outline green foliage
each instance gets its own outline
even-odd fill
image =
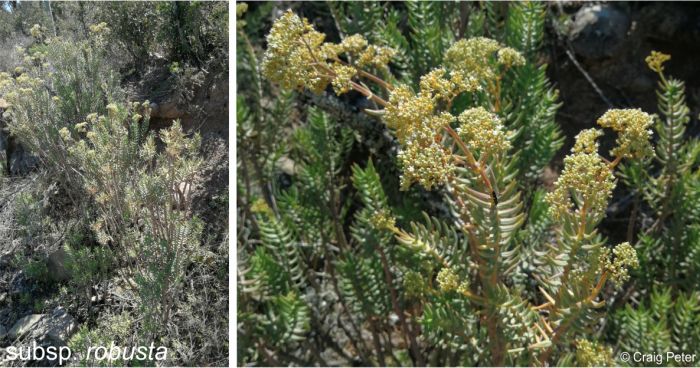
[[[368,365],[613,365],[616,350],[650,352],[694,348],[696,332],[697,297],[686,293],[695,287],[698,261],[698,143],[683,141],[689,118],[681,83],[661,77],[660,110],[667,118],[656,122],[659,139],[653,164],[649,130],[655,118],[639,109],[612,109],[597,123],[618,133],[615,149],[601,153],[597,140],[603,130],[582,130],[551,193],[542,189],[541,176],[565,141],[556,120],[559,96],[541,63],[548,5],[536,2],[464,4],[430,2],[376,3],[328,3],[333,23],[318,17],[320,5],[300,6],[281,15],[267,37],[264,74],[269,80],[313,95],[290,97],[326,108],[331,88],[346,103],[377,119],[377,129],[396,137],[387,153],[373,150],[371,136],[340,127],[349,126],[314,107],[298,112],[308,117],[305,125],[292,131],[288,119],[274,129],[290,131],[289,151],[279,137],[266,136],[271,128],[262,102],[269,96],[288,106],[287,96],[264,84],[256,62],[258,29],[248,38],[249,25],[239,27],[239,56],[249,86],[239,85],[238,117],[244,124],[238,135],[246,156],[262,155],[293,163],[277,175],[251,175],[250,170],[239,171],[245,206],[240,213],[239,316],[240,364],[305,365],[334,363]],[[634,208],[626,242],[609,247],[610,230],[600,226],[613,199],[617,171],[630,189]],[[298,342],[274,349],[265,342],[277,338],[273,329],[261,332],[254,325],[270,323],[274,300],[292,293],[302,300],[306,311],[275,331],[303,331]],[[374,65],[358,59],[373,59],[372,49],[393,47],[391,60]],[[638,242],[633,246],[636,215],[642,220]],[[397,161],[402,186],[381,177],[394,176]],[[671,287],[662,292],[651,292],[660,280]],[[316,16],[312,22],[295,15],[296,10]],[[352,187],[348,186],[348,162],[352,162]],[[308,317],[308,328],[299,329],[297,321]],[[415,204],[420,195],[431,205]]]
[[[115,262],[115,257],[111,249],[106,247],[87,247],[82,244],[83,240],[83,236],[76,236],[66,242],[64,249],[66,253],[64,266],[70,277],[69,283],[78,291],[83,293],[89,303],[91,288],[102,280],[109,277]]]
[[[634,190],[639,199],[644,201],[650,208],[652,224],[640,227],[638,245],[640,252],[640,262],[645,265],[645,272],[639,275],[641,280],[647,288],[661,281],[677,285],[683,290],[695,290],[700,284],[698,277],[698,254],[700,254],[700,189],[700,146],[697,139],[685,137],[686,127],[690,121],[689,109],[686,103],[684,82],[666,76],[660,71],[660,79],[657,92],[658,108],[661,114],[656,120],[654,131],[658,137],[654,161],[625,168],[625,184]]]
[[[46,262],[44,259],[28,259],[18,254],[14,258],[14,263],[16,267],[20,268],[29,279],[44,287],[51,284],[51,280]]]
[[[104,5],[97,14],[97,22],[105,22],[111,30],[110,35],[110,40],[113,40],[117,46],[124,50],[130,55],[133,66],[142,65],[148,61],[150,52],[157,50],[156,46],[159,29],[162,26],[163,18],[159,16],[155,3],[147,2],[134,3],[124,2],[111,2]]]
[[[159,2],[156,8],[163,22],[160,26],[162,40],[168,42],[174,59],[200,66],[214,62],[219,67],[224,69],[228,63],[228,4],[224,2],[208,2],[191,1],[187,2]]]
[[[682,293],[672,299],[670,287],[662,290],[655,290],[647,304],[638,306],[636,309],[629,306],[617,313],[614,320],[617,326],[621,348],[625,351],[657,352],[662,351],[682,351],[688,354],[697,354],[700,329],[700,322],[697,317],[697,312],[700,307],[697,293]]]
[[[198,247],[201,230],[201,222],[188,214],[191,204],[191,188],[202,159],[198,157],[200,138],[198,134],[191,138],[186,137],[178,121],[170,128],[160,131],[159,138],[165,145],[164,152],[157,152],[154,135],[147,132],[149,112],[148,102],[141,104],[119,105],[111,104],[107,106],[108,116],[94,116],[85,140],[76,141],[70,148],[70,155],[80,164],[85,191],[91,194],[96,204],[99,216],[92,225],[98,242],[105,247],[115,244],[121,262],[126,268],[126,277],[134,279],[141,297],[141,305],[147,317],[146,326],[153,329],[156,322],[163,323],[169,320],[173,303],[193,251]],[[133,223],[141,224],[137,229]]]
[[[131,346],[135,341],[131,340],[134,326],[133,317],[127,311],[120,314],[110,315],[103,319],[95,326],[91,328],[86,325],[81,326],[75,334],[70,339],[67,345],[76,356],[79,364],[95,366],[136,366],[149,365],[147,361],[140,361],[136,359],[128,361],[119,358],[115,360],[107,359],[98,360],[95,353],[88,354],[90,347],[96,347],[101,346],[109,348],[113,342],[117,346]]]

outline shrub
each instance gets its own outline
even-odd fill
[[[8,125],[12,134],[33,153],[37,155],[50,176],[54,177],[69,190],[65,192],[78,204],[78,196],[75,191],[80,185],[75,174],[77,169],[68,154],[67,138],[76,137],[80,134],[75,127],[86,119],[87,115],[94,112],[103,113],[108,100],[121,98],[121,93],[118,86],[119,76],[107,67],[106,55],[101,47],[88,41],[64,41],[56,38],[37,41],[43,38],[41,32],[36,36],[37,40],[27,51],[24,57],[24,63],[16,69],[16,76],[12,77],[6,73],[0,76],[0,91],[12,106],[7,113],[9,118]],[[99,43],[101,35],[95,33],[93,41]]]
[[[696,249],[697,144],[680,142],[688,119],[681,82],[668,81],[662,71],[663,56],[652,54],[649,67],[660,74],[660,108],[666,119],[655,124],[660,137],[654,151],[652,140],[655,117],[638,109],[611,109],[598,119],[599,128],[581,130],[550,193],[538,188],[542,171],[563,143],[556,122],[557,96],[536,56],[543,36],[545,9],[540,3],[487,4],[460,19],[443,4],[411,4],[399,7],[360,3],[330,5],[341,38],[338,42],[289,10],[276,20],[267,36],[267,50],[259,67],[266,79],[284,88],[307,92],[315,103],[331,92],[351,101],[361,95],[363,113],[376,117],[396,140],[396,161],[400,170],[400,186],[386,186],[372,159],[352,165],[352,188],[346,154],[355,148],[349,131],[330,116],[310,108],[306,125],[293,135],[294,149],[288,153],[295,164],[289,188],[274,183],[275,192],[258,200],[247,170],[241,171],[246,207],[240,213],[239,264],[239,363],[329,365],[330,358],[348,365],[599,365],[616,364],[611,344],[618,336],[630,343],[628,351],[666,351],[672,347],[667,325],[655,327],[648,314],[642,306],[613,318],[616,307],[638,304],[629,297],[638,286],[646,296],[659,277],[692,291]],[[611,247],[600,228],[620,177],[657,213],[654,225],[642,222],[644,231],[637,244],[632,238]],[[258,112],[262,83],[251,83],[250,94],[238,100],[243,142],[252,142]],[[443,198],[433,209],[419,203],[413,208],[428,210],[420,222],[390,192],[398,189],[409,194],[433,192]],[[655,317],[676,319],[682,334],[695,335],[696,295],[679,297],[679,317]],[[599,140],[605,133],[603,128],[617,135],[610,153],[599,153]],[[252,71],[258,70],[251,45],[243,43],[240,55]],[[641,264],[657,273],[629,283]],[[465,36],[441,32],[443,24],[457,23]],[[650,158],[656,156],[659,166],[649,168]],[[674,251],[657,252],[660,243]],[[267,152],[262,144],[254,153]]]
[[[198,135],[188,139],[176,121],[171,128],[160,131],[159,139],[165,144],[164,152],[157,152],[155,136],[147,131],[149,116],[149,104],[108,104],[107,115],[92,115],[81,129],[85,131],[86,139],[75,142],[69,149],[71,157],[79,164],[84,189],[94,200],[99,215],[92,225],[101,246],[115,248],[123,275],[138,291],[146,318],[144,325],[151,335],[158,328],[164,328],[171,315],[173,306],[177,300],[181,281],[193,250],[198,246],[201,229],[201,223],[191,215],[191,191],[194,177],[201,163],[198,153],[200,139]]]

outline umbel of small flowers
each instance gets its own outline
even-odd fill
[[[653,122],[652,116],[637,109],[613,109],[605,113],[598,121],[599,126],[611,128],[618,133],[617,146],[609,152],[615,157],[613,161],[608,163],[598,152],[597,138],[604,133],[598,129],[590,129],[582,131],[578,134],[571,154],[564,159],[564,170],[556,182],[554,191],[548,194],[546,198],[550,205],[550,212],[555,219],[561,219],[567,216],[579,216],[584,219],[588,213],[595,219],[601,218],[615,187],[615,182],[612,171],[622,158],[642,158],[653,154],[653,149],[650,143],[651,132],[649,128]],[[572,213],[574,205],[574,198],[579,205]]]
[[[325,42],[325,35],[315,30],[307,21],[288,11],[275,22],[267,38],[268,47],[263,58],[262,71],[267,78],[285,88],[308,89],[318,94],[331,85],[338,95],[355,89],[385,109],[379,113],[387,126],[394,129],[401,146],[398,158],[403,171],[401,188],[406,189],[416,182],[428,189],[453,181],[456,165],[464,164],[477,173],[486,187],[492,189],[482,161],[477,161],[476,155],[500,155],[509,148],[508,135],[498,117],[483,108],[469,109],[457,118],[449,112],[454,99],[462,93],[479,91],[484,88],[497,89],[499,77],[509,68],[522,65],[526,62],[520,53],[493,40],[481,37],[461,40],[449,48],[445,54],[446,66],[432,70],[421,78],[419,92],[415,92],[407,85],[394,86],[363,69],[372,68],[386,71],[394,51],[388,48],[371,45],[360,35],[349,36],[339,43]],[[365,80],[376,84],[388,93],[388,101],[374,93],[360,81]],[[443,132],[451,137],[465,156],[456,157],[443,138]],[[455,120],[460,124],[457,132],[450,126]]]

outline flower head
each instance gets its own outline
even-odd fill
[[[606,248],[601,255],[601,262],[603,269],[609,273],[609,279],[618,287],[622,286],[625,282],[629,280],[629,269],[639,267],[639,261],[635,250],[628,242],[624,242],[614,247],[612,260],[610,256],[610,250]]]
[[[384,211],[378,211],[371,216],[371,222],[374,227],[379,230],[391,230],[395,228],[395,224],[396,220],[391,214]]]
[[[572,148],[572,152],[576,153],[580,153],[593,154],[598,152],[598,147],[597,138],[603,135],[603,132],[599,129],[587,129],[580,132],[575,138],[576,139],[574,147]]]
[[[449,80],[445,78],[446,70],[443,68],[437,68],[424,75],[420,79],[420,90],[422,95],[431,96],[437,99],[448,99],[452,96],[456,86]]]
[[[70,131],[65,127],[64,127],[59,130],[59,134],[63,140],[69,140],[71,137]]]
[[[425,120],[429,118],[433,115],[435,106],[434,102],[430,96],[420,95],[413,93],[409,87],[405,85],[398,85],[391,93],[388,105],[385,110],[384,121],[391,128],[396,130],[396,135],[400,143],[405,143],[406,141],[421,124]]]
[[[437,276],[437,281],[439,285],[440,289],[446,292],[457,290],[460,284],[458,275],[449,267],[445,267],[440,270]]]
[[[467,109],[459,115],[458,120],[461,123],[457,129],[458,134],[463,138],[466,145],[470,148],[481,153],[498,154],[506,151],[511,147],[507,135],[501,122],[497,115],[491,113],[482,107]]]
[[[320,70],[330,56],[338,56],[327,54],[333,49],[326,47],[322,47],[325,35],[315,30],[306,19],[302,19],[290,10],[275,21],[270,32],[267,37],[268,48],[264,55],[261,68],[264,75],[273,82],[277,82],[284,88],[300,88],[307,87],[316,93],[321,92],[331,81],[331,76],[323,74]]]
[[[524,65],[526,61],[525,60],[521,53],[514,49],[509,47],[501,48],[497,53],[498,62],[503,65],[507,67],[520,66]]]
[[[609,167],[597,153],[586,153],[582,151],[568,156],[564,160],[564,169],[555,183],[555,190],[547,194],[546,198],[550,206],[550,212],[555,219],[560,219],[565,216],[572,215],[573,204],[572,195],[581,206],[574,212],[577,214],[584,209],[595,218],[601,216],[604,212],[615,186],[615,180]]]
[[[439,143],[433,140],[425,139],[425,136],[420,135],[414,138],[410,138],[398,154],[398,159],[403,172],[401,179],[401,189],[404,190],[408,189],[412,183],[417,182],[429,190],[434,186],[443,184],[449,181],[454,175],[455,167],[451,153],[443,146]]]
[[[579,366],[597,367],[606,366],[615,366],[617,365],[613,357],[613,352],[611,348],[597,343],[582,339],[578,339],[576,342],[576,360]]]
[[[650,142],[652,131],[649,129],[653,122],[652,116],[638,109],[610,109],[598,121],[599,126],[610,128],[618,133],[617,146],[611,151],[611,155],[616,157],[641,158],[652,155],[654,152]]]
[[[43,33],[43,27],[38,24],[34,24],[30,29],[30,33],[32,37],[37,38],[37,39],[41,37]]]
[[[106,110],[107,110],[110,116],[114,116],[117,114],[118,110],[117,104],[111,103],[106,106]]]
[[[90,32],[94,34],[99,35],[107,33],[110,31],[106,22],[102,22],[98,24],[93,24],[89,26]]]
[[[344,52],[350,52],[348,53],[358,54],[368,46],[368,42],[364,36],[357,34],[344,38],[341,43],[340,46]]]
[[[671,59],[670,55],[655,51],[652,51],[650,55],[645,58],[647,64],[650,69],[658,73],[662,73],[664,69],[663,64],[667,61]]]
[[[248,9],[248,4],[246,3],[237,3],[236,6],[236,14],[237,18],[239,18],[243,16],[246,12]]]
[[[474,77],[478,80],[490,80],[496,77],[491,61],[494,54],[502,47],[497,41],[482,37],[466,39],[460,40],[452,45],[445,53],[445,63],[452,69]]]
[[[338,95],[349,92],[351,88],[351,81],[353,77],[357,74],[357,70],[354,67],[340,64],[341,63],[335,63],[332,68],[335,74],[335,76],[332,81],[332,85],[335,92]]]
[[[386,69],[387,65],[390,61],[395,55],[396,51],[390,48],[373,45],[369,45],[363,51],[359,53],[357,60],[357,65],[360,67],[373,66],[380,69]]]
[[[87,131],[88,123],[86,122],[82,122],[75,125],[75,130],[80,133],[86,133]]]
[[[250,210],[255,214],[260,214],[269,216],[273,216],[274,212],[272,210],[262,198],[257,198],[252,204]]]

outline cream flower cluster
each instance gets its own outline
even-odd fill
[[[461,93],[477,91],[479,87],[478,80],[471,78],[466,78],[462,72],[448,72],[443,68],[437,68],[421,77],[419,94],[415,94],[408,86],[401,85],[392,90],[388,104],[385,110],[384,121],[390,128],[394,129],[401,146],[398,158],[403,169],[402,188],[406,189],[416,181],[427,189],[446,183],[453,177],[455,166],[451,151],[444,146],[440,138],[444,128],[457,119],[448,112],[435,113],[438,107],[446,104]],[[486,134],[493,140],[504,139],[504,133],[496,117],[489,114],[492,124],[486,124],[490,129]],[[487,135],[476,134],[473,139],[478,140]],[[493,148],[499,149],[504,146],[503,141]],[[460,117],[463,121],[468,114]],[[469,120],[463,123],[469,125]]]
[[[611,155],[616,157],[633,158],[641,158],[653,155],[654,151],[651,145],[650,140],[652,133],[650,127],[653,123],[653,117],[639,109],[611,109],[604,114],[598,121],[599,126],[610,128],[618,133],[617,146],[611,151]]]
[[[612,348],[600,344],[583,339],[578,339],[576,342],[576,360],[578,364],[582,366],[595,367],[613,366],[617,365],[613,357],[613,353]]]
[[[423,129],[407,140],[405,145],[400,151],[398,155],[398,159],[403,171],[401,179],[401,190],[407,190],[413,182],[417,182],[425,188],[429,190],[436,186],[446,183],[453,178],[455,169],[454,161],[450,151],[439,142],[437,141],[436,134],[433,130],[427,129]]]
[[[395,129],[401,148],[398,155],[399,162],[404,171],[401,180],[401,186],[405,191],[413,182],[418,182],[427,189],[444,183],[453,177],[455,166],[451,152],[443,145],[439,138],[442,129],[454,120],[454,116],[446,112],[436,114],[435,110],[441,99],[449,93],[450,82],[437,76],[437,72],[422,79],[420,94],[415,94],[406,85],[400,85],[392,91],[384,117],[386,124],[391,128]]]
[[[291,11],[288,11],[274,23],[270,32],[267,37],[267,48],[262,63],[262,73],[269,79],[280,84],[283,88],[294,89],[300,89],[306,87],[317,93],[322,92],[333,77],[325,74],[320,70],[326,59],[338,56],[330,47],[323,47],[325,35],[316,31],[306,20],[299,17]]]
[[[576,153],[593,154],[598,152],[599,145],[596,139],[603,135],[603,132],[599,129],[587,129],[581,131],[575,138],[576,140],[572,152]]]
[[[474,79],[487,81],[495,79],[498,75],[498,64],[507,67],[524,65],[525,61],[524,57],[517,51],[511,48],[502,46],[499,42],[485,37],[474,37],[476,38],[463,39],[452,45],[445,53],[445,63],[453,70],[462,73]]]
[[[578,214],[583,208],[579,208],[572,214],[574,203],[572,199],[572,195],[576,197],[581,206],[586,206],[586,211],[595,217],[603,214],[615,186],[615,181],[610,169],[596,151],[597,145],[595,139],[600,135],[600,131],[592,130],[582,132],[578,135],[573,154],[568,156],[564,160],[564,169],[555,183],[555,190],[547,194],[546,198],[550,206],[550,212],[555,219],[560,219],[568,215]]]
[[[650,55],[645,58],[647,64],[650,69],[658,73],[662,73],[664,69],[662,64],[671,59],[670,55],[655,51],[652,51]]]
[[[284,88],[300,89],[307,88],[316,93],[322,92],[331,82],[335,92],[339,94],[349,91],[351,79],[357,74],[356,67],[372,66],[384,70],[395,53],[392,49],[368,44],[367,40],[360,35],[354,35],[347,38],[339,44],[324,42],[325,34],[316,31],[305,18],[301,18],[289,10],[276,21],[267,37],[268,46],[262,61],[262,73],[270,80],[280,84]],[[348,65],[341,63],[339,57],[342,53],[355,60],[355,65]]]
[[[458,120],[460,124],[457,130],[458,134],[462,137],[469,149],[482,153],[491,154],[499,154],[506,151],[510,148],[510,143],[503,125],[497,115],[489,112],[482,107],[467,109],[459,115]]]
[[[597,138],[604,134],[598,129],[587,129],[579,133],[576,137],[576,141],[571,154],[564,159],[565,168],[555,184],[555,190],[547,195],[547,199],[550,205],[550,211],[557,220],[566,214],[572,214],[573,202],[571,196],[575,196],[578,202],[595,217],[603,214],[615,186],[615,182],[610,166],[599,156]],[[610,128],[618,133],[617,145],[610,153],[619,159],[624,158],[642,158],[653,154],[653,148],[650,142],[652,131],[648,129],[653,122],[652,116],[637,109],[610,109],[597,122],[601,127]]]
[[[455,273],[453,269],[449,267],[445,267],[440,270],[437,276],[436,280],[441,290],[445,292],[456,291],[461,293],[465,293],[469,292],[469,283],[465,281],[460,282],[459,276]]]
[[[625,282],[629,280],[629,269],[639,267],[639,261],[635,249],[627,242],[623,242],[615,247],[612,253],[613,257],[611,258],[610,249],[606,248],[601,255],[601,264],[603,269],[609,273],[609,278],[617,287],[621,287]]]

